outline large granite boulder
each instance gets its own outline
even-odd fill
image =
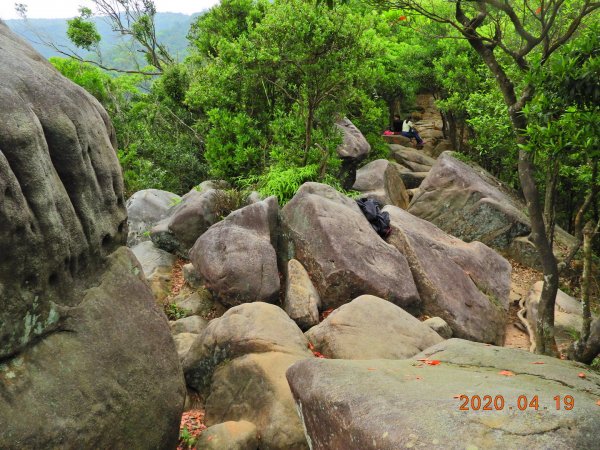
[[[370,197],[375,199],[382,205],[392,205],[407,209],[409,202],[408,195],[402,179],[402,170],[398,164],[383,159],[379,159],[371,162],[361,168],[357,171],[356,180],[352,189],[362,192],[364,197]]]
[[[165,448],[176,445],[179,421],[185,393],[180,368],[164,314],[157,309],[135,257],[124,247],[127,227],[121,170],[116,155],[115,132],[105,111],[93,97],[58,73],[47,61],[0,22],[0,343],[0,448]]]
[[[360,210],[355,201],[341,194],[329,186],[310,182],[302,185],[294,197],[282,210],[282,257],[286,260],[293,258],[299,260],[308,272],[321,298],[324,309],[340,306],[363,294],[369,294],[384,298],[411,312],[420,309],[420,299],[405,257],[395,248],[387,243],[378,236]]]
[[[288,262],[286,284],[286,290],[284,304],[284,309],[288,314],[298,325],[302,330],[306,330],[319,323],[319,308],[321,304],[320,296],[314,287],[307,272],[299,261],[292,259]]]
[[[496,347],[455,339],[451,339],[428,349],[410,361],[377,360],[359,361],[312,359],[297,362],[286,373],[313,450],[426,448],[433,449],[577,448],[586,449],[597,448],[597,425],[600,421],[600,409],[597,403],[600,392],[600,376],[583,365],[533,354],[520,350]],[[568,394],[574,399],[574,407],[568,411],[564,406],[569,404]],[[559,410],[556,406],[555,396],[559,396]],[[539,401],[536,411],[534,397]],[[466,405],[467,410],[461,410],[461,405]],[[485,405],[492,410],[482,410]]]
[[[341,131],[343,139],[342,144],[338,145],[337,152],[342,162],[339,175],[344,189],[350,189],[355,181],[357,168],[359,164],[369,153],[371,148],[369,143],[363,135],[349,119],[345,118],[338,120],[335,124],[336,128]]]
[[[276,197],[269,197],[268,199],[254,203],[231,213],[226,219],[214,225],[199,238],[190,252],[191,261],[204,280],[207,288],[212,291],[224,305],[237,305],[241,303],[256,301],[275,302],[279,295],[280,284],[276,253],[272,244],[275,240],[275,229],[277,225],[278,206]]]
[[[206,450],[256,450],[259,446],[257,430],[255,425],[247,421],[228,421],[210,427],[203,431],[195,445],[196,448]]]
[[[196,241],[208,228],[220,220],[219,214],[221,198],[225,195],[221,190],[211,189],[212,183],[191,190],[181,198],[180,202],[173,208],[169,216],[156,224],[150,232],[150,237],[157,247],[169,252],[177,252],[185,256]]]
[[[452,152],[444,152],[437,160],[420,187],[420,191],[412,200],[409,209],[411,213],[436,225],[448,233],[468,242],[477,240],[529,267],[539,267],[539,257],[533,245],[527,238],[531,231],[530,222],[525,212],[526,208],[515,193],[483,169],[473,164],[468,164],[454,157]],[[557,229],[556,240],[561,244],[557,247],[567,248],[573,245],[573,238],[561,229]]]
[[[343,359],[406,359],[443,340],[438,334],[429,327],[391,302],[369,295],[363,295],[333,311],[325,320],[305,333],[310,342],[314,345],[315,349],[328,358]]]
[[[285,377],[285,372],[295,361],[314,357],[308,348],[308,342],[302,332],[280,307],[262,302],[256,302],[233,307],[221,317],[212,321],[196,340],[187,354],[183,363],[187,384],[201,394],[205,399],[206,414],[205,419],[208,426],[231,420],[246,420],[256,425],[261,439],[260,448],[273,449],[307,449],[306,441]]]
[[[435,163],[435,159],[429,156],[422,151],[400,145],[389,145],[390,149],[390,154],[396,162],[410,169],[415,172],[428,172]]]
[[[150,241],[143,241],[133,247],[132,251],[142,266],[144,274],[151,287],[155,297],[159,302],[163,300],[170,294],[171,284],[171,274],[177,258],[172,254],[158,248]]]
[[[392,233],[387,242],[396,246],[407,259],[423,303],[423,312],[430,316],[438,316],[445,320],[453,330],[454,336],[482,342],[494,343],[499,345],[503,343],[509,300],[511,266],[507,261],[493,250],[479,242],[466,243],[449,235],[434,225],[399,208],[389,206],[384,208],[390,215]]]
[[[167,217],[174,207],[181,201],[181,197],[175,194],[166,191],[155,189],[146,189],[134,193],[126,202],[128,229],[127,245],[132,248],[139,243],[150,240],[150,231],[155,224]]]

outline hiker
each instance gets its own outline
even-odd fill
[[[417,148],[422,148],[424,143],[424,142],[419,135],[412,121],[410,115],[406,120],[402,121],[401,128],[401,134],[406,137],[411,138],[409,139],[415,138],[417,142]],[[394,128],[396,125],[396,120],[394,120]],[[395,116],[399,118],[398,116]]]

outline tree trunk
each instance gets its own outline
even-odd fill
[[[576,360],[582,362],[590,363],[600,350],[598,339],[600,336],[591,337],[591,315],[590,306],[592,270],[592,243],[595,233],[593,223],[589,220],[583,230],[583,269],[581,286],[582,294],[582,315],[583,320],[580,338],[574,345],[571,357]]]
[[[551,246],[553,245],[554,238],[555,220],[556,187],[558,178],[559,164],[558,159],[554,159],[551,166],[548,170],[546,178],[546,187],[544,207],[544,216],[546,227],[546,233]]]
[[[518,168],[519,178],[529,214],[532,229],[530,237],[536,248],[540,257],[544,278],[544,283],[539,304],[535,341],[537,353],[552,355],[557,353],[554,335],[554,315],[555,301],[559,283],[557,262],[546,234],[540,195],[535,182],[535,167],[530,153],[524,150],[520,145]],[[465,36],[472,47],[480,56],[493,74],[503,95],[516,137],[517,144],[526,144],[527,140],[525,133],[527,122],[522,110],[526,103],[533,95],[533,87],[528,85],[524,88],[521,100],[517,100],[513,84],[502,67],[496,59],[492,49],[486,46],[478,37],[467,30]]]
[[[591,319],[590,304],[591,281],[592,275],[592,242],[594,234],[593,225],[591,221],[588,221],[583,231],[583,255],[584,259],[583,263],[582,284],[581,288],[582,292],[582,299],[583,321],[581,335],[581,341],[585,344],[589,338],[590,334]]]
[[[303,166],[307,165],[309,153],[312,142],[312,132],[314,117],[314,109],[312,105],[309,100],[307,119],[305,125],[305,142],[304,151]]]

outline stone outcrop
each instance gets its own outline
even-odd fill
[[[384,159],[380,159],[369,163],[358,170],[355,182],[352,189],[362,192],[364,197],[368,197],[376,199],[382,205],[393,205],[404,209],[408,209],[409,200],[407,192],[402,179],[402,170],[399,165]]]
[[[501,345],[503,343],[508,307],[511,267],[507,261],[490,248],[478,242],[466,243],[449,235],[435,226],[399,208],[388,206],[383,209],[390,214],[392,233],[387,241],[396,247],[407,259],[422,300],[424,313],[430,316],[439,316],[449,324],[456,337]]]
[[[306,335],[315,348],[327,358],[342,359],[406,359],[443,340],[440,336],[429,327],[391,302],[369,295],[363,295],[333,311],[324,321],[310,329]]]
[[[373,229],[358,207],[355,201],[341,194],[329,186],[311,182],[303,184],[294,197],[282,210],[282,256],[286,261],[294,257],[306,268],[321,298],[324,309],[340,306],[363,294],[375,295],[391,301],[409,312],[419,310],[420,299],[405,258],[398,250],[381,239]]]
[[[150,237],[157,247],[169,252],[177,252],[185,256],[196,241],[208,228],[220,220],[218,213],[220,209],[219,204],[219,197],[225,194],[220,190],[212,189],[213,182],[205,182],[205,186],[192,189],[182,197],[180,202],[174,207],[170,215],[156,224],[151,230]]]
[[[145,241],[133,246],[132,251],[142,266],[144,274],[152,289],[154,296],[158,301],[162,301],[170,294],[171,282],[171,273],[176,261],[176,257],[172,254],[158,248],[150,241]]]
[[[600,392],[600,376],[582,365],[522,351],[451,339],[428,349],[410,361],[375,360],[357,361],[313,359],[297,362],[286,373],[313,450],[428,448],[432,449],[575,448],[597,448],[597,425],[600,421],[600,409],[596,403]],[[570,394],[575,400],[574,408],[565,411],[564,398]],[[485,395],[491,395],[491,410],[481,410],[487,401]],[[535,395],[538,401],[538,411],[531,405]],[[554,398],[560,396],[559,411]],[[524,410],[518,410],[524,403],[523,395],[527,404]],[[460,405],[466,405],[469,409],[461,412]],[[467,400],[461,399],[461,394],[467,395]]]
[[[319,323],[319,308],[321,304],[320,296],[314,287],[307,272],[299,261],[293,259],[288,262],[288,266],[286,282],[286,291],[284,305],[284,309],[288,314],[298,325],[302,330],[306,330]]]
[[[371,149],[370,145],[361,132],[354,125],[349,119],[344,118],[337,121],[334,125],[341,131],[343,138],[342,144],[338,146],[337,151],[338,155],[342,161],[339,175],[344,189],[350,189],[355,181],[357,168],[359,164],[367,155]]]
[[[206,450],[220,450],[224,449],[231,450],[255,450],[259,447],[259,443],[256,426],[248,421],[228,421],[210,427],[203,431],[195,445],[196,448]]]
[[[435,163],[435,159],[430,157],[421,151],[412,148],[399,145],[390,145],[390,153],[393,159],[398,163],[410,169],[414,172],[428,172]]]
[[[262,302],[256,302],[233,307],[221,317],[210,322],[208,326],[198,337],[187,354],[183,364],[187,384],[201,394],[205,400],[207,426],[227,421],[246,420],[255,424],[261,439],[261,448],[274,449],[306,449],[307,445],[285,377],[286,369],[300,359],[314,357],[308,349],[308,343],[302,332],[280,307]]]
[[[134,193],[126,202],[128,230],[127,246],[133,247],[141,242],[150,240],[150,231],[155,224],[167,217],[175,205],[181,201],[181,197],[175,194],[166,191],[155,189],[146,189]]]
[[[254,301],[263,301],[272,302],[278,299],[280,284],[276,253],[272,244],[277,223],[278,206],[276,197],[270,197],[265,200],[257,202],[233,212],[224,220],[214,225],[199,238],[190,252],[190,257],[194,266],[205,281],[206,287],[213,292],[221,303],[229,306]]]
[[[539,258],[533,245],[527,238],[531,231],[529,220],[525,213],[525,205],[517,198],[516,194],[484,170],[473,164],[468,164],[455,158],[452,152],[444,152],[438,159],[421,185],[421,190],[412,200],[409,209],[411,213],[436,225],[448,233],[468,242],[477,240],[512,258],[525,265],[538,268]],[[557,233],[557,241],[564,247],[570,247],[573,242],[572,236],[559,229]]]
[[[105,111],[93,97],[58,73],[51,65],[0,22],[0,298],[0,448],[164,448],[176,445],[179,421],[185,393],[180,368],[164,314],[157,309],[138,263],[125,247],[127,224],[121,171],[116,154],[115,132]]]

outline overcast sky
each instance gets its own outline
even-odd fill
[[[88,0],[0,0],[0,19],[10,19],[19,18],[15,12],[14,3],[25,3],[28,7],[28,18],[70,18],[77,15],[79,6],[87,6],[93,8],[93,2]],[[209,8],[220,0],[155,0],[158,12],[178,12],[187,14],[191,14]]]

